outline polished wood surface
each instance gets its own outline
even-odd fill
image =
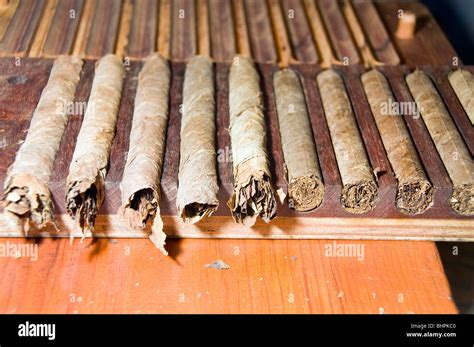
[[[148,240],[103,239],[94,241],[76,239],[71,246],[69,240],[40,239],[37,262],[27,258],[0,258],[0,313],[281,313],[457,313],[434,243],[422,242],[337,241],[337,245],[363,245],[362,257],[329,257],[328,248],[334,249],[333,241],[245,240],[173,240],[168,242],[169,257],[162,256]],[[227,271],[204,267],[220,259],[231,267]],[[23,239],[1,239],[1,243],[25,243]]]

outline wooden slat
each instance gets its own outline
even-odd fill
[[[296,239],[379,240],[474,241],[474,225],[470,220],[449,220],[370,218],[339,218],[335,217],[307,218],[279,217],[268,224],[260,220],[251,228],[236,224],[230,216],[215,216],[206,219],[197,224],[186,224],[177,216],[162,215],[164,230],[169,238],[226,239]],[[148,238],[151,229],[139,230],[132,229],[117,215],[109,214],[105,215],[97,215],[94,232],[94,238]],[[57,215],[59,232],[52,227],[48,227],[39,231],[32,229],[28,232],[28,237],[43,237],[66,238],[72,233],[77,237],[83,237],[81,228],[67,215]],[[24,233],[11,227],[2,212],[0,218],[0,237],[25,237]],[[84,236],[88,238],[92,236],[90,232],[86,231]]]
[[[393,45],[385,27],[372,1],[372,0],[359,0],[353,1],[353,5],[359,20],[364,30],[364,32],[378,60],[385,64],[395,65],[400,63],[400,59]]]
[[[122,5],[122,1],[110,0],[96,0],[95,5],[93,10],[91,27],[87,37],[87,44],[85,48],[85,55],[87,58],[96,59],[108,53],[114,53],[119,26]]]
[[[281,1],[283,12],[284,12],[283,17],[285,18],[289,33],[290,40],[294,57],[297,61],[307,63],[318,63],[318,55],[313,38],[308,20],[309,20],[302,1],[298,0],[283,0]]]
[[[26,56],[28,51],[32,44],[34,35],[41,19],[46,2],[45,0],[39,0],[32,2],[26,0],[22,0],[19,5],[6,31],[2,41],[0,43],[0,56],[13,55],[20,57]]]
[[[236,35],[237,51],[240,54],[247,57],[251,57],[251,51],[249,34],[249,30],[247,26],[245,10],[244,0],[232,0],[235,30]]]
[[[29,57],[39,57],[42,55],[43,47],[52,24],[53,18],[56,12],[56,8],[59,0],[52,0],[47,2],[44,14],[41,19],[32,44],[28,54]],[[57,29],[62,30],[62,28],[60,27]]]
[[[197,53],[197,31],[196,8],[196,4],[194,1],[180,0],[176,0],[172,2],[172,11],[171,16],[172,20],[171,39],[171,58],[179,61],[183,61],[189,59]]]
[[[0,9],[0,41],[2,41],[3,37],[10,22],[12,18],[16,11],[19,4],[19,0],[11,0],[8,4],[8,6]]]
[[[235,37],[233,16],[232,9],[232,3],[228,0],[209,0],[209,12],[212,56],[214,60],[220,62],[229,61],[236,55],[236,41]]]
[[[127,55],[132,58],[145,58],[150,54],[155,51],[155,47],[157,38],[157,31],[159,3],[155,0],[133,0],[133,12],[130,31],[128,38]]]
[[[210,56],[211,50],[210,46],[209,17],[209,13],[208,0],[197,0],[197,15],[198,29],[197,34],[198,48],[197,52],[199,55]]]
[[[84,0],[84,4],[81,18],[80,19],[78,30],[74,41],[73,50],[73,54],[79,56],[83,57],[84,56],[87,43],[87,39],[92,25],[93,16],[93,12],[96,4],[96,0]]]
[[[352,39],[351,34],[344,20],[338,2],[333,0],[315,0],[317,1],[326,27],[339,60],[344,61],[344,58],[347,58],[350,65],[359,63],[360,59],[355,45]]]
[[[128,60],[133,59],[128,53],[129,38],[131,29],[133,12],[133,7],[132,0],[123,0],[122,4],[122,8],[118,34],[115,49],[115,54]]]
[[[252,51],[253,59],[258,62],[277,62],[277,54],[270,19],[270,14],[265,1],[257,0],[244,0],[245,8],[245,15],[248,25],[248,30]]]
[[[170,0],[160,0],[159,17],[159,26],[158,33],[157,48],[159,52],[163,57],[168,58],[170,57],[170,49],[171,27],[171,5]]]
[[[81,17],[84,4],[84,0],[60,0],[57,5],[55,13],[41,54],[46,57],[54,57],[58,55],[71,53],[72,51],[74,39],[76,35]]]
[[[294,60],[293,57],[292,47],[291,47],[286,29],[285,21],[280,4],[279,0],[267,0],[270,15],[272,28],[275,40],[275,44],[277,52],[278,59],[278,63],[280,67],[287,67]]]

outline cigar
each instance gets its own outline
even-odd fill
[[[393,114],[388,106],[395,102],[395,99],[387,81],[383,74],[376,70],[372,70],[362,75],[361,79],[378,129],[389,160],[395,174],[398,184],[396,203],[397,208],[403,213],[413,215],[422,213],[432,204],[433,192],[433,188],[426,175],[404,121],[403,115]]]
[[[203,218],[211,215],[217,208],[219,203],[216,164],[215,131],[215,112],[214,91],[213,70],[212,61],[206,56],[195,56],[187,64],[184,83],[183,98],[183,113],[181,121],[181,134],[179,180],[177,199],[177,207],[179,215],[185,222],[194,224]]]
[[[434,142],[438,152],[452,181],[454,189],[450,201],[451,206],[454,211],[461,215],[474,215],[474,164],[471,156],[468,150],[442,100],[429,76],[421,71],[417,70],[406,77],[407,84],[420,112],[422,118]]]
[[[470,120],[472,125],[474,125],[474,76],[471,72],[466,70],[459,69],[449,74],[448,78],[452,87]]]
[[[21,223],[22,229],[28,233],[30,222],[38,228],[42,228],[48,224],[56,225],[53,203],[48,185],[53,168],[54,162],[68,119],[67,111],[74,100],[74,96],[77,84],[79,81],[83,63],[82,59],[72,56],[59,56],[54,62],[47,84],[43,90],[39,101],[34,111],[26,138],[18,151],[14,162],[9,168],[5,182],[3,203],[6,216],[15,224]]]
[[[272,186],[271,176],[266,148],[266,129],[263,108],[262,94],[260,90],[260,81],[258,73],[252,61],[248,58],[241,56],[236,56],[230,69],[229,84],[230,132],[233,160],[234,191],[228,203],[235,221],[248,226],[254,225],[259,215],[266,223],[276,216],[276,205],[275,192]]]
[[[341,196],[341,204],[344,209],[351,213],[360,214],[368,212],[374,209],[378,193],[378,188],[370,165],[365,150],[342,78],[334,70],[330,69],[320,73],[317,77],[317,82],[320,90],[322,102],[328,125],[343,185]]]
[[[153,220],[151,229],[150,240],[166,255],[165,245],[166,235],[163,231],[163,223],[161,219],[159,206],[160,194],[160,183],[165,150],[165,142],[168,119],[170,71],[167,61],[157,53],[153,53],[146,60],[139,74],[128,153],[121,184],[122,204],[118,214],[133,228],[145,228],[148,220]]]
[[[282,146],[284,157],[286,178],[288,185],[288,205],[298,211],[309,211],[315,209],[321,204],[324,193],[324,187],[322,181],[322,177],[315,146],[309,118],[306,107],[305,99],[299,78],[295,72],[289,69],[285,69],[275,73],[273,79]]]
[[[91,91],[86,111],[77,140],[67,179],[66,192],[66,204],[68,213],[73,219],[77,220],[82,230],[86,229],[93,231],[96,214],[104,200],[104,184],[112,141],[115,133],[116,120],[120,102],[123,80],[125,72],[121,59],[117,55],[109,54],[100,59],[97,63]]]

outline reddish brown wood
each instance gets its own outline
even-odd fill
[[[364,247],[364,259],[325,256],[326,246],[331,247],[333,241],[283,240],[171,240],[166,243],[171,257],[163,257],[148,240],[112,239],[69,243],[68,239],[58,240],[46,239],[39,243],[37,262],[27,258],[0,258],[0,313],[238,313],[418,313],[457,313],[434,242],[367,241],[355,243]],[[204,266],[219,259],[228,264],[230,269],[221,271]],[[32,242],[18,239],[2,239],[2,242],[19,243]],[[339,245],[354,244],[354,241],[336,241]]]
[[[120,19],[122,5],[121,1],[109,0],[101,0],[95,2],[95,7],[93,10],[93,16],[91,28],[88,34],[88,39],[85,51],[86,57],[93,59],[97,59],[108,53],[114,53]]]
[[[58,2],[42,51],[43,56],[50,57],[54,57],[61,54],[70,54],[72,50],[74,41],[81,17],[84,3],[84,0],[64,0]],[[74,11],[73,17],[71,17],[72,13],[71,11]]]
[[[158,13],[159,5],[157,0],[136,0],[133,2],[132,17],[130,31],[127,42],[127,55],[131,58],[146,58],[150,53],[154,52],[157,39],[157,35]]]
[[[36,29],[40,22],[46,1],[44,0],[31,1],[25,0],[21,0],[13,17],[9,23],[6,31],[0,43],[0,52],[4,54],[13,54],[16,56],[25,56],[33,41],[33,37]]]
[[[353,40],[349,29],[342,14],[341,10],[337,1],[329,0],[316,0],[318,4],[324,22],[330,37],[338,59],[344,61],[347,57],[349,65],[358,64],[360,61],[359,54]]]
[[[366,36],[369,41],[374,53],[380,62],[391,65],[395,65],[400,63],[400,60],[383,23],[372,1],[372,0],[357,1],[353,1],[353,5]]]
[[[229,0],[209,0],[209,14],[210,24],[211,46],[212,58],[216,61],[220,62],[229,61],[236,55],[236,44],[233,19],[232,4]]]
[[[382,19],[386,27],[390,34],[392,41],[398,50],[401,59],[403,63],[411,67],[426,65],[446,65],[451,66],[453,62],[453,57],[457,57],[457,54],[439,26],[425,5],[419,2],[410,1],[402,2],[376,1],[375,4]],[[412,11],[418,19],[417,27],[414,38],[409,40],[401,40],[396,38],[395,34],[398,22],[398,10]]]
[[[303,4],[300,0],[282,0],[281,4],[283,12],[283,17],[285,18],[288,30],[293,53],[295,59],[301,62],[308,63],[318,63],[318,54],[308,21],[309,20],[305,11]]]
[[[196,8],[196,4],[194,1],[180,0],[176,0],[172,2],[172,11],[171,16],[172,22],[171,39],[171,58],[180,61],[187,60],[197,53],[197,31]]]
[[[257,62],[268,63],[277,61],[277,54],[276,49],[269,12],[266,1],[256,0],[244,0],[246,16],[248,27],[248,31],[252,52],[252,56]]]

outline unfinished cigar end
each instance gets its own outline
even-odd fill
[[[350,213],[359,214],[370,212],[375,207],[375,203],[378,195],[378,189],[376,183],[373,181],[363,181],[356,184],[348,184],[344,185],[341,196],[341,203],[344,209]]]
[[[466,184],[454,188],[454,190],[450,202],[452,209],[457,213],[461,215],[470,216],[474,215],[474,184]]]
[[[193,202],[195,203],[188,204],[184,206],[180,213],[180,216],[184,222],[190,224],[194,224],[198,222],[204,218],[209,216],[217,210],[218,204],[213,204],[201,203]]]
[[[303,212],[312,210],[320,206],[323,199],[324,193],[324,187],[321,181],[317,178],[313,176],[301,176],[293,179],[288,185],[288,199],[290,208],[294,208],[295,210]]]
[[[404,184],[403,184],[398,187],[396,203],[397,207],[401,212],[406,214],[413,215],[419,214],[424,212],[432,205],[433,199],[433,188],[430,182],[423,180],[413,182]]]
[[[164,224],[161,218],[159,211],[157,211],[156,215],[153,221],[153,223],[151,229],[151,233],[149,236],[150,241],[161,251],[163,255],[168,256],[168,252],[165,248],[167,235],[166,234],[163,230],[164,226]]]
[[[95,182],[91,183],[88,181],[75,181],[70,184],[67,193],[66,200],[67,212],[73,220],[77,220],[82,230],[86,229],[92,232],[94,228],[95,220],[98,210],[102,203],[104,198],[104,184],[102,176],[99,174],[96,178]]]
[[[258,216],[259,216],[267,223],[276,216],[276,200],[274,191],[271,184],[270,179],[267,175],[262,174],[262,177],[257,177],[251,176],[248,183],[235,188],[232,196],[228,203],[228,205],[231,210],[233,218],[237,223],[241,223],[247,226],[253,226],[255,223]]]
[[[120,208],[118,213],[123,219],[127,221],[128,225],[133,228],[144,228],[148,220],[156,214],[158,203],[158,194],[153,188],[146,188],[138,191],[131,195],[126,203]]]
[[[34,176],[27,174],[18,174],[12,176],[6,185],[3,199],[3,203],[7,217],[8,217],[17,224],[20,220],[23,231],[27,232],[29,228],[30,222],[36,227],[40,229],[51,223],[57,229],[54,212],[54,207],[48,187]]]

